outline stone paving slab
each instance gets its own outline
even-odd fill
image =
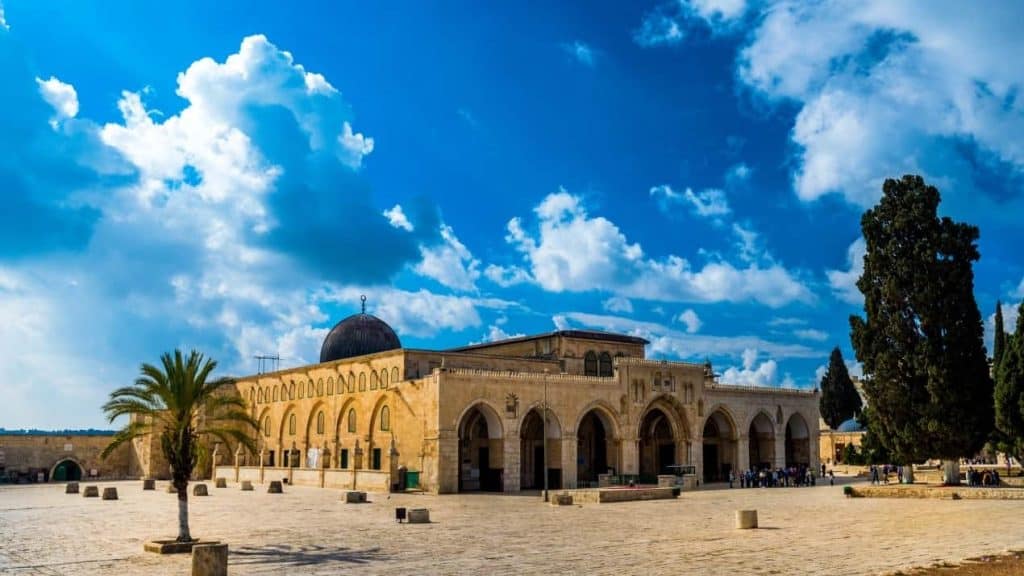
[[[547,506],[537,496],[369,494],[370,505],[344,505],[340,491],[293,486],[281,496],[233,489],[190,500],[192,536],[229,543],[231,575],[472,573],[507,574],[807,574],[864,575],[1024,548],[1024,501],[878,499],[845,498],[839,485],[810,488],[708,490],[685,492],[676,500],[619,503],[613,506]],[[175,536],[176,499],[159,491],[142,491],[138,482],[100,483],[119,486],[120,501],[104,501],[65,495],[63,485],[0,486],[0,575],[181,575],[189,572],[190,558],[143,553],[144,540]],[[394,507],[429,508],[432,524],[396,524]],[[738,509],[758,509],[760,529],[735,530],[733,513]]]

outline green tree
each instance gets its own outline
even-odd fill
[[[863,215],[861,223],[866,245],[863,272],[856,285],[864,295],[866,317],[851,316],[852,343],[866,375],[865,390],[872,413],[869,427],[898,461],[907,465],[933,457],[947,460],[946,481],[953,482],[958,458],[974,454],[984,445],[993,427],[993,386],[984,349],[982,320],[973,295],[973,263],[980,258],[976,243],[979,235],[977,227],[936,216],[941,194],[918,176],[905,176],[899,180],[885,180],[881,201]]]
[[[821,393],[819,404],[821,415],[830,428],[835,429],[845,421],[858,415],[862,407],[862,401],[851,379],[839,348],[835,347],[830,356],[828,368],[820,383]]]
[[[1018,309],[1015,331],[1005,342],[999,362],[995,366],[995,380],[994,397],[995,419],[999,449],[1019,460],[1024,452],[1024,301]],[[1001,327],[1001,316],[997,311],[997,332]]]
[[[232,440],[255,452],[255,446],[248,432],[256,428],[256,422],[246,413],[244,400],[230,390],[235,380],[228,378],[210,379],[217,363],[194,350],[186,358],[179,349],[172,354],[166,353],[161,356],[162,367],[144,363],[134,384],[113,391],[103,409],[110,422],[125,415],[129,417],[128,423],[117,433],[101,455],[105,458],[126,441],[158,433],[162,452],[171,468],[172,482],[177,491],[179,526],[177,541],[188,542],[192,540],[189,530],[187,486],[202,449],[201,440],[216,439],[229,446]]]
[[[997,370],[1006,346],[1006,334],[1004,330],[1004,323],[1001,302],[997,301],[996,305],[995,320],[993,361],[993,365]]]

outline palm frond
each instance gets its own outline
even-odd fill
[[[101,458],[105,459],[124,443],[149,434],[152,429],[149,423],[137,420],[130,422],[115,434],[109,444],[105,447],[101,453]]]

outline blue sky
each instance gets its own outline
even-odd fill
[[[368,309],[393,325],[406,346],[440,348],[567,327],[621,331],[650,338],[649,357],[713,362],[723,381],[772,386],[814,386],[833,346],[839,345],[855,373],[847,319],[862,308],[855,286],[862,250],[858,218],[879,196],[883,178],[918,172],[943,192],[942,213],[980,226],[982,259],[976,268],[976,296],[988,326],[997,299],[1014,304],[1024,297],[1024,266],[1019,257],[1024,162],[1024,68],[1006,55],[1024,53],[1020,3],[993,3],[967,19],[960,3],[870,1],[799,4],[734,0],[628,3],[481,4],[231,3],[48,2],[0,0],[0,190],[6,203],[0,219],[0,374],[8,390],[0,407],[0,428],[103,426],[99,407],[110,390],[133,379],[139,364],[175,347],[197,347],[219,360],[226,374],[255,372],[254,354],[281,354],[283,367],[316,361],[321,340],[333,323],[359,309],[359,294],[368,294]]]

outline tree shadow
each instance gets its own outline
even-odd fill
[[[364,564],[385,559],[379,548],[360,550],[315,545],[301,546],[279,545],[272,544],[259,547],[244,547],[230,550],[230,563],[234,565],[248,565],[271,564],[287,567],[295,567],[335,563]]]

